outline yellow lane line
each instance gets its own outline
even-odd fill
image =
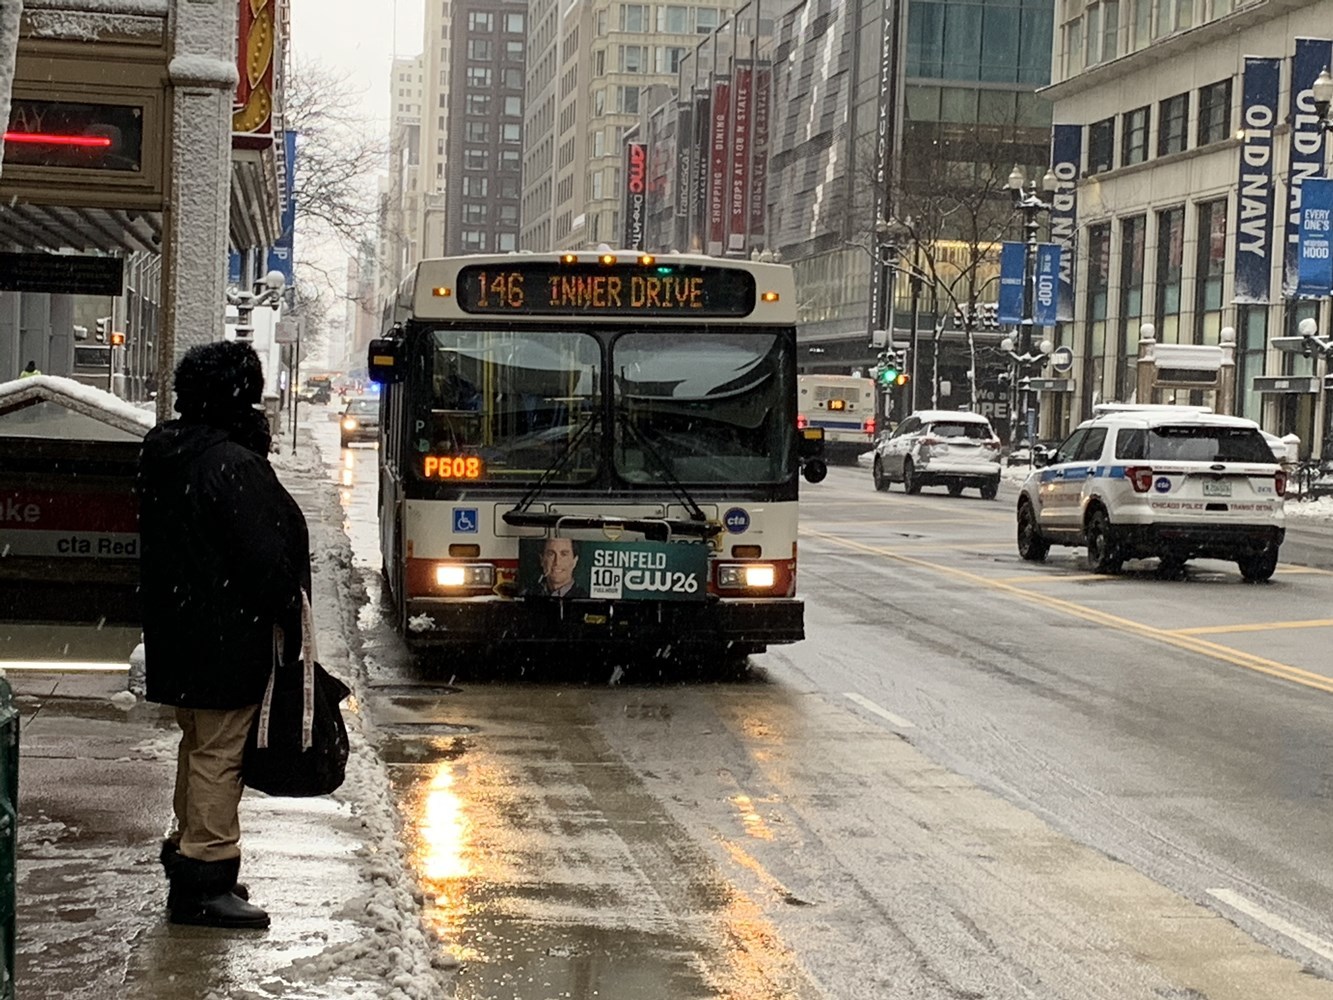
[[[1040,601],[1049,609],[1122,632],[1153,640],[1160,643],[1314,689],[1333,694],[1333,678],[1259,656],[1242,652],[1194,636],[1178,634],[1058,598],[1043,596]],[[1031,591],[957,568],[938,565],[929,561],[812,529],[804,529],[803,533],[845,548],[879,556],[996,591],[1005,596],[1031,606],[1034,595]]]
[[[1288,565],[1278,567],[1277,573],[1281,575],[1333,575],[1333,571],[1314,567]]]
[[[1043,585],[1053,583],[1091,581],[1112,582],[1118,580],[1115,576],[1103,574],[1035,575],[989,578],[993,583],[1011,584],[1016,586]]]
[[[1256,632],[1273,630],[1333,627],[1333,619],[1315,619],[1277,622],[1196,627],[1171,630],[1174,635],[1193,635]]]

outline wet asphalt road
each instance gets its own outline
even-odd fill
[[[754,657],[743,678],[682,684],[651,669],[603,664],[460,681],[414,665],[384,623],[378,596],[374,448],[338,452],[335,424],[320,438],[342,495],[357,567],[368,591],[360,622],[375,694],[367,708],[382,732],[433,928],[464,961],[457,997],[816,998],[1333,998],[1333,880],[1329,766],[1333,679],[1329,528],[1294,531],[1272,584],[1245,586],[1233,565],[1200,561],[1183,580],[1157,580],[1150,563],[1133,563],[1117,578],[1090,576],[1078,552],[1056,548],[1045,565],[1024,564],[1013,551],[1012,492],[991,503],[929,489],[918,496],[874,493],[866,471],[840,468],[803,494],[800,588],[806,601],[807,641]]]

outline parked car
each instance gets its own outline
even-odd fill
[[[1028,475],[1017,503],[1017,546],[1022,559],[1043,561],[1052,545],[1086,546],[1089,566],[1095,572],[1116,573],[1126,559],[1158,557],[1162,576],[1178,576],[1188,559],[1208,557],[1235,561],[1245,581],[1263,581],[1273,576],[1285,531],[1283,499],[1286,475],[1255,422],[1187,407],[1117,405],[1083,423],[1048,457],[1050,463]]]
[[[377,442],[379,427],[379,402],[378,398],[362,397],[354,397],[348,401],[343,410],[340,422],[341,446],[345,448],[355,441]]]
[[[877,442],[873,461],[873,476],[876,489],[885,492],[893,482],[901,482],[908,494],[918,493],[923,486],[944,485],[952,496],[957,496],[966,488],[978,488],[983,499],[995,499],[1000,477],[1001,443],[987,418],[979,414],[960,411],[920,411],[905,418],[890,436]]]

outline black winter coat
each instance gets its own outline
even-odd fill
[[[283,626],[287,640],[283,662],[295,660],[300,647],[300,591],[311,586],[308,528],[300,508],[278,480],[266,458],[229,438],[227,432],[202,423],[174,420],[155,427],[145,436],[139,468],[142,608],[148,700],[186,708],[232,709],[260,703],[274,661],[273,625]]]

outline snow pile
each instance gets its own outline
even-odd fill
[[[169,11],[169,0],[25,0],[25,6],[29,11],[42,10],[72,10],[119,15],[132,15],[166,17]]]
[[[305,475],[321,476],[323,472],[323,459],[313,445],[308,444],[294,453],[287,450],[284,443],[281,451],[270,455],[270,463],[275,470]]]
[[[156,424],[155,415],[105,390],[88,386],[66,377],[50,375],[35,375],[0,383],[0,409],[9,410],[22,404],[41,400],[59,403],[70,410],[103,422],[120,430],[142,436]]]
[[[420,892],[401,839],[403,823],[390,792],[390,779],[375,747],[379,740],[372,723],[358,706],[365,700],[366,679],[359,649],[349,648],[346,637],[359,635],[356,622],[365,591],[352,572],[353,560],[350,542],[342,526],[343,512],[333,488],[321,481],[322,509],[318,518],[309,518],[314,577],[312,598],[323,664],[352,687],[354,696],[343,706],[352,748],[345,782],[335,797],[349,806],[365,833],[360,852],[367,888],[364,895],[348,904],[359,912],[357,919],[364,932],[357,940],[333,945],[314,957],[295,961],[293,968],[302,973],[334,978],[342,968],[370,969],[383,985],[382,1000],[433,1000],[448,993],[449,971],[458,964],[423,927]],[[305,455],[314,454],[313,466],[299,456],[291,463],[274,463],[296,474],[314,473],[322,479],[324,468],[314,444],[301,441]]]
[[[1285,513],[1287,520],[1333,520],[1333,497],[1323,496],[1316,499],[1299,501],[1288,499],[1284,506]]]
[[[120,41],[126,38],[150,41],[160,39],[163,33],[163,20],[159,17],[146,17],[104,13],[60,10],[33,11],[29,13],[26,20],[29,36],[37,38],[93,42],[108,40]]]
[[[168,74],[174,84],[221,84],[235,86],[239,79],[236,65],[230,61],[209,56],[185,54],[175,56],[168,65]]]

